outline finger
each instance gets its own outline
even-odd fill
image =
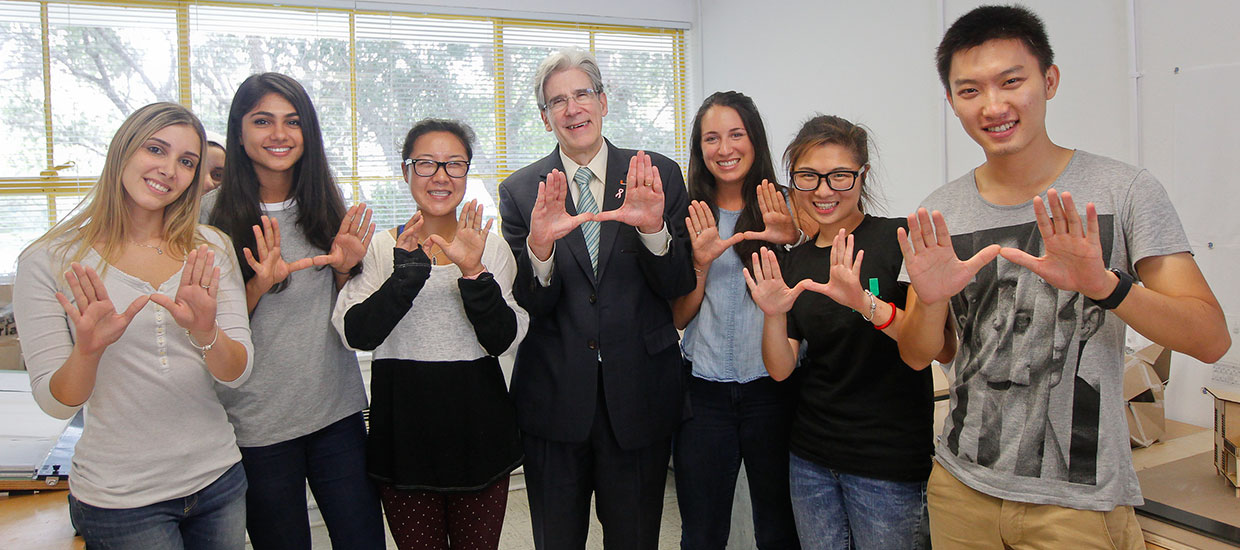
[[[360,225],[356,229],[354,234],[360,237],[368,231],[372,231],[371,221],[373,214],[373,210],[366,207],[364,203],[359,205],[364,211],[364,215],[362,216]]]
[[[243,254],[248,264],[253,270],[257,272],[261,266],[261,265],[254,257],[250,249],[248,248],[243,248]]]
[[[219,290],[219,284],[221,272],[221,268],[219,266],[215,266],[212,270],[211,281],[207,284],[209,285],[208,292],[208,296],[214,299],[217,297]]]
[[[86,291],[82,290],[82,281],[78,279],[77,273],[73,269],[71,264],[68,271],[64,271],[64,282],[68,282],[69,290],[73,295],[73,301],[77,303],[79,310],[86,310],[86,306],[91,305],[86,296]]]
[[[783,214],[789,214],[788,205],[784,195],[780,191],[779,187],[774,182],[768,182],[769,194],[768,201],[771,205],[772,209],[777,212]]]
[[[749,289],[751,294],[756,293],[758,284],[751,275],[749,268],[742,268],[742,273],[747,286]],[[756,253],[755,255],[755,261],[756,259]]]
[[[192,284],[193,276],[192,272],[193,266],[196,262],[198,254],[197,249],[193,249],[187,254],[181,270],[181,277],[178,286],[187,286]]]
[[[951,237],[946,224],[944,215],[941,212],[936,210],[932,214],[934,226],[935,243],[939,246],[952,247]]]
[[[362,249],[368,249],[373,237],[374,231],[375,233],[376,224],[372,223],[369,223],[368,227],[362,239]]]
[[[487,220],[485,227],[481,231],[484,244],[488,235],[490,234],[495,218],[492,218]]]
[[[442,250],[446,251],[449,245],[449,243],[441,236],[433,233],[429,236],[428,241],[438,246]]]
[[[204,274],[200,281],[200,285],[205,285],[209,287],[211,283],[211,273],[214,269],[218,269],[215,265],[215,252],[212,250],[208,250],[202,263],[204,267]]]
[[[271,218],[271,228],[272,236],[273,248],[280,248],[282,241],[282,235],[280,231],[278,219]]]
[[[1011,262],[1036,273],[1038,272],[1039,264],[1038,258],[1018,248],[1010,247],[1002,247],[999,253],[1002,257]]]
[[[841,263],[844,267],[851,269],[854,257],[855,243],[854,235],[850,234],[844,239],[844,252]]]
[[[700,225],[697,220],[698,214],[696,208],[691,207],[689,210],[689,215],[685,219],[686,226],[689,231],[691,239],[696,240],[697,236],[701,231]]]
[[[313,266],[313,258],[307,258],[300,259],[291,263],[286,263],[286,267],[290,273],[311,267]]]
[[[729,248],[744,240],[748,239],[747,238],[745,233],[736,233],[727,239],[722,241],[723,245]]]
[[[1067,234],[1067,223],[1063,207],[1057,190],[1053,189],[1047,189],[1047,201],[1049,205],[1051,220],[1056,234]]]
[[[547,183],[545,180],[539,182],[535,202],[532,211],[537,212],[545,206],[545,198],[547,191]],[[549,180],[550,175],[548,177]]]
[[[1074,201],[1070,192],[1063,192],[1061,197],[1067,230],[1069,235],[1080,237],[1085,236],[1085,230],[1078,211],[1076,210]]]
[[[640,150],[637,154],[630,158],[629,166],[627,174],[627,186],[630,190],[637,185],[645,185],[642,179],[642,175],[639,170],[639,160],[642,153]]]
[[[98,300],[105,301],[110,300],[106,287],[101,278],[94,269],[88,267],[84,268],[87,279],[94,290],[96,299]]]
[[[175,310],[177,307],[175,300],[168,296],[160,293],[156,293],[149,296],[150,301],[170,311]]]
[[[1098,216],[1095,204],[1091,202],[1086,204],[1087,228],[1086,236],[1089,242],[1100,246],[1100,230]]]
[[[122,315],[124,317],[126,324],[130,323],[141,310],[150,300],[150,295],[143,295],[133,300]]]
[[[759,251],[761,255],[761,266],[764,279],[771,279],[775,278],[774,271],[778,269],[778,267],[773,260],[773,258],[768,254],[769,250],[762,246]]]
[[[751,262],[753,277],[757,283],[763,282],[766,278],[762,270],[762,262],[760,254],[757,252],[752,253]]]
[[[266,239],[263,228],[258,225],[254,225],[252,228],[255,238],[255,248],[257,252],[257,260],[260,262],[264,261],[268,255],[267,251],[268,247],[266,243]]]
[[[907,233],[903,227],[899,227],[897,230],[897,240],[903,256],[906,262],[915,254],[914,250]]]
[[[763,247],[762,250],[770,266],[772,278],[782,281],[783,279],[780,266],[777,260],[777,256],[773,250],[769,250]]]
[[[348,234],[353,226],[357,223],[355,219],[357,211],[358,205],[354,205],[347,210],[346,214],[343,218],[337,234],[339,235]]]
[[[856,254],[855,258],[852,262],[851,269],[852,272],[859,277],[861,270],[861,265],[863,260],[864,254],[864,250],[859,250]]]
[[[907,221],[908,229],[903,232],[904,240],[909,245],[909,249],[905,253],[906,258],[911,257],[920,252],[925,248],[924,241],[922,238],[920,224],[920,208],[919,211],[911,214],[907,217]],[[898,241],[902,233],[899,227],[897,233]]]
[[[652,178],[651,189],[657,195],[661,195],[663,192],[663,187],[659,170],[657,166],[652,166],[651,169]]]
[[[703,226],[703,230],[716,227],[716,220],[714,217],[712,209],[703,202],[700,207],[700,211],[702,215]]]
[[[1050,217],[1048,216],[1045,204],[1041,197],[1033,197],[1033,205],[1037,227],[1041,235],[1044,242],[1054,235],[1054,229]]]
[[[79,311],[68,298],[66,295],[61,292],[56,292],[56,298],[66,313],[71,322],[76,325],[79,321],[81,317],[81,313]]]
[[[98,300],[96,292],[88,275],[85,268],[79,264],[75,263],[71,266],[78,282],[83,296],[83,300],[78,302],[84,307],[93,302]]]
[[[765,179],[756,189],[756,196],[760,212],[765,216],[766,214],[770,213],[771,209],[768,198],[766,187],[768,183]]]
[[[926,209],[922,208],[917,211],[917,219],[919,231],[913,235],[915,240],[914,245],[918,246],[917,240],[921,240],[920,247],[923,249],[937,244],[933,224],[930,213]]]
[[[963,262],[970,274],[976,274],[981,268],[995,259],[1000,252],[1001,248],[998,244],[993,244],[981,250],[968,260]]]
[[[269,216],[263,216],[260,218],[263,228],[264,244],[268,250],[275,248],[277,246],[273,221]]]

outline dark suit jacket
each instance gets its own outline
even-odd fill
[[[694,284],[690,242],[683,221],[687,215],[688,199],[681,170],[675,162],[657,153],[650,153],[662,179],[665,197],[664,220],[672,238],[667,255],[657,257],[642,243],[634,227],[614,221],[601,222],[598,276],[596,280],[580,226],[556,243],[550,286],[544,287],[536,280],[526,244],[530,217],[539,184],[553,168],[564,172],[558,146],[550,155],[512,174],[498,187],[503,235],[513,250],[518,269],[513,291],[517,302],[530,313],[530,328],[517,353],[511,386],[522,431],[553,441],[580,442],[587,440],[595,414],[599,377],[601,371],[606,410],[621,448],[641,448],[673,433],[681,420],[684,395],[682,362],[669,301],[692,291]],[[617,209],[623,202],[623,195],[617,196],[635,150],[619,149],[607,141],[608,161],[602,211]],[[566,199],[568,213],[577,214],[571,193]]]

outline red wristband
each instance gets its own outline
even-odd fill
[[[896,308],[893,302],[888,302],[892,309],[891,315],[887,321],[880,325],[875,326],[875,330],[882,330],[890,326],[894,320],[896,316]]]

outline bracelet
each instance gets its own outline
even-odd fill
[[[218,323],[215,329],[215,333],[212,341],[204,346],[199,346],[194,340],[190,333],[189,329],[185,329],[186,336],[191,345],[200,352],[201,356],[205,360],[207,352],[211,350],[218,341],[219,331]]]
[[[351,270],[342,272],[332,267],[333,272],[338,275],[345,276],[351,276]]]
[[[886,302],[891,306],[892,310],[891,315],[887,321],[880,325],[876,325],[875,329],[880,331],[890,326],[894,320],[896,316],[896,308],[893,302]]]
[[[466,275],[462,274],[461,278],[469,280],[477,280],[482,274],[486,272],[485,268],[479,270],[477,274],[471,275]]]
[[[1125,271],[1111,267],[1110,271],[1116,275],[1118,279],[1117,285],[1110,295],[1100,300],[1093,300],[1095,304],[1105,310],[1115,309],[1126,297],[1130,291],[1135,281],[1134,277]]]
[[[873,294],[868,290],[864,290],[864,293],[868,296],[870,301],[869,313],[868,317],[866,314],[859,312],[862,316],[867,322],[871,322],[875,314],[877,308],[875,298]]]

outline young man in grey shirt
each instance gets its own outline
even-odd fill
[[[1045,129],[1045,111],[1059,84],[1059,73],[1041,19],[1023,7],[982,6],[959,18],[944,35],[936,58],[948,100],[965,130],[983,148],[987,162],[931,194],[899,235],[911,286],[899,342],[902,356],[910,364],[926,364],[945,347],[958,347],[951,365],[950,406],[927,491],[934,548],[1145,548],[1132,506],[1143,503],[1130,454],[1122,394],[1123,346],[1126,325],[1158,343],[1208,363],[1217,359],[1231,346],[1222,311],[1195,262],[1181,224],[1161,185],[1146,171],[1113,160],[1055,145]]]

